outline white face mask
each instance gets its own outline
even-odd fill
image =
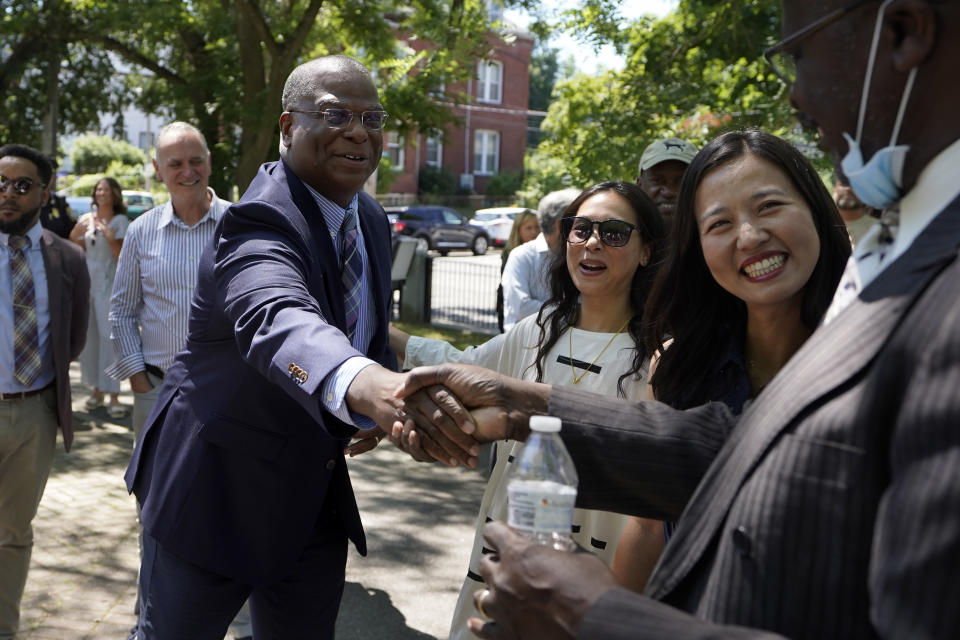
[[[876,151],[869,161],[864,163],[860,147],[872,75],[878,46],[883,14],[886,8],[893,0],[884,0],[878,12],[866,73],[858,117],[857,133],[855,139],[846,133],[842,133],[849,146],[849,151],[841,162],[841,167],[855,193],[864,204],[877,209],[884,209],[898,201],[902,195],[902,175],[906,154],[909,149],[909,145],[895,145],[917,71],[916,66],[911,70],[904,89],[889,145]]]

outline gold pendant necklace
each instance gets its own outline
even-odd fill
[[[614,334],[603,348],[594,359],[592,363],[586,368],[582,374],[578,377],[574,366],[573,341],[572,337],[575,328],[571,326],[568,331],[569,341],[569,357],[573,383],[578,384],[593,367],[599,359],[620,333],[621,334],[631,319],[628,318]]]

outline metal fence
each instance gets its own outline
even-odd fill
[[[427,319],[430,324],[467,329],[481,333],[495,334],[499,332],[496,311],[497,290],[500,277],[499,262],[478,262],[466,257],[447,259],[433,259],[430,271],[428,295],[429,305]]]

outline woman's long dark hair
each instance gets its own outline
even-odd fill
[[[673,344],[663,352],[651,382],[658,399],[676,408],[687,408],[708,402],[716,373],[711,366],[723,356],[732,336],[743,335],[746,325],[746,304],[725,290],[714,280],[704,260],[694,208],[696,192],[707,173],[751,153],[773,164],[787,175],[810,209],[820,242],[818,262],[805,287],[801,312],[802,323],[811,330],[817,326],[830,303],[851,251],[849,239],[834,202],[819,176],[807,160],[790,143],[770,134],[754,130],[723,133],[706,145],[693,160],[684,175],[672,224],[670,249],[653,285],[644,319],[645,346],[653,353],[661,350],[666,337],[674,338]]]
[[[637,184],[620,181],[607,181],[592,186],[585,190],[570,204],[556,224],[560,225],[563,218],[575,216],[583,202],[599,193],[611,191],[626,199],[636,214],[642,242],[651,244],[651,255],[646,267],[638,265],[630,285],[630,304],[634,314],[628,324],[628,330],[636,346],[631,368],[618,379],[618,395],[623,396],[623,382],[630,377],[636,377],[643,370],[647,353],[643,345],[642,317],[656,266],[661,260],[664,241],[664,226],[657,207]],[[552,254],[550,269],[551,297],[540,310],[537,319],[540,330],[540,336],[535,364],[539,383],[543,378],[543,364],[548,353],[566,329],[571,328],[576,324],[579,314],[579,293],[567,268],[566,253],[566,238],[561,238],[563,245],[561,252]]]

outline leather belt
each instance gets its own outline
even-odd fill
[[[4,401],[9,400],[23,399],[32,396],[39,394],[53,387],[53,383],[52,383],[40,389],[19,392],[5,393],[0,393],[0,400]]]
[[[156,377],[163,379],[165,376],[165,372],[157,366],[149,364],[145,364],[145,371],[150,374]]]

